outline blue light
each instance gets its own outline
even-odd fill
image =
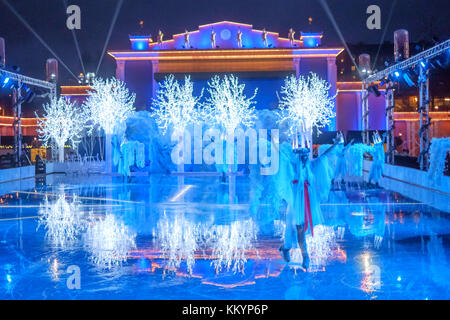
[[[139,50],[145,50],[145,43],[143,42],[136,42],[136,48],[134,49]]]
[[[7,84],[9,82],[10,78],[8,77],[6,77],[4,81],[4,84]]]
[[[426,66],[425,62],[423,61],[421,61],[420,64],[424,69]]]
[[[397,78],[401,75],[400,74],[398,71],[395,71],[394,74]]]

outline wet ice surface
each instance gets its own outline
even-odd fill
[[[237,177],[234,191],[216,177],[178,177],[160,176],[134,178],[126,185],[118,178],[56,176],[47,180],[48,185],[3,196],[0,211],[0,298],[5,299],[449,299],[450,272],[448,263],[450,222],[448,214],[395,193],[379,189],[365,190],[333,191],[328,202],[321,205],[327,226],[316,226],[314,238],[307,238],[312,263],[306,272],[301,267],[301,259],[297,252],[292,252],[293,264],[284,264],[278,251],[283,233],[282,213],[274,213],[269,205],[262,203],[256,217],[249,213],[250,187],[247,177]],[[81,289],[68,289],[67,282],[73,274],[67,272],[68,266],[80,267]]]

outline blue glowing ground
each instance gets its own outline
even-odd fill
[[[310,268],[306,271],[301,268],[301,257],[296,250],[292,252],[293,263],[285,265],[278,251],[283,233],[283,208],[277,213],[264,201],[256,210],[250,207],[252,192],[247,177],[237,177],[235,191],[216,177],[187,177],[183,179],[169,176],[135,177],[127,185],[118,178],[92,177],[48,176],[46,185],[19,192],[13,189],[1,198],[0,211],[0,299],[450,299],[449,241],[450,221],[448,212],[442,212],[392,192],[380,189],[332,191],[329,202],[321,205],[327,226],[315,226],[313,238],[308,237]]]

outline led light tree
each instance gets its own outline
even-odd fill
[[[306,77],[300,75],[298,79],[294,76],[287,77],[279,95],[279,107],[282,112],[280,113],[281,121],[288,121],[291,135],[293,136],[293,147],[299,147],[298,136],[301,135],[301,147],[307,147],[312,148],[312,128],[316,127],[318,131],[329,124],[331,119],[335,117],[334,102],[336,95],[332,96],[329,95],[330,85],[327,81],[320,79],[316,73],[311,73]]]
[[[156,97],[153,101],[153,106],[152,111],[159,128],[164,135],[169,129],[173,129],[173,136],[179,138],[179,146],[183,147],[180,151],[182,160],[184,151],[184,132],[189,125],[199,123],[201,119],[200,100],[203,93],[203,89],[199,97],[194,96],[193,87],[193,83],[188,75],[185,78],[184,83],[180,84],[173,75],[169,75],[165,79],[159,86]],[[183,172],[184,168],[183,163],[179,163],[178,170]]]
[[[190,124],[198,123],[200,120],[199,100],[201,99],[202,94],[198,97],[194,96],[193,91],[193,84],[189,76],[186,76],[183,84],[180,84],[173,75],[169,75],[165,79],[159,86],[156,97],[153,101],[153,106],[152,111],[159,128],[165,134],[170,127],[176,134],[181,134],[186,128]]]
[[[206,100],[207,117],[221,130],[222,140],[233,144],[234,149],[234,139],[235,129],[239,127],[253,127],[256,118],[255,111],[255,106],[256,102],[254,99],[257,93],[257,88],[252,96],[248,97],[244,94],[245,84],[239,83],[238,77],[231,75],[222,77],[214,76],[208,83],[208,90],[209,96]],[[227,171],[232,171],[233,166],[228,167],[225,163],[222,167],[219,165],[218,169],[223,174]],[[237,149],[232,150],[227,150],[226,160],[230,154],[235,161]],[[231,182],[230,184],[230,192],[233,188]]]
[[[40,140],[44,142],[45,145],[51,144],[57,147],[59,155],[59,161],[64,162],[64,146],[69,141],[74,149],[81,140],[82,132],[85,126],[85,116],[82,108],[77,107],[75,103],[65,98],[60,98],[58,99],[53,99],[50,103],[43,105],[44,113],[43,119],[36,114],[38,127],[38,132]]]
[[[257,93],[257,88],[252,97],[247,97],[244,92],[245,88],[245,84],[240,84],[238,79],[235,75],[223,76],[225,77],[214,76],[208,83],[208,88],[209,96],[206,100],[206,104],[209,110],[208,114],[215,124],[221,129],[224,134],[234,134],[235,129],[240,126],[247,127],[253,126],[256,118],[254,105],[256,104],[255,97]]]
[[[111,173],[112,169],[112,150],[111,137],[117,125],[126,120],[130,114],[134,111],[135,94],[129,92],[125,85],[121,80],[114,78],[107,79],[95,78],[91,86],[90,95],[86,100],[84,105],[88,113],[93,126],[97,126],[104,130],[106,138],[105,144],[106,156],[106,167],[107,173]]]

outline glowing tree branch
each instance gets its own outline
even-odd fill
[[[253,95],[249,98],[244,94],[245,84],[239,84],[239,79],[233,75],[227,76],[226,74],[222,79],[218,76],[214,76],[208,83],[208,91],[210,96],[207,98],[206,103],[209,109],[209,115],[217,126],[227,134],[234,134],[235,129],[240,126],[247,127],[253,126],[256,118],[254,105],[256,104],[255,97],[257,93],[257,88]]]
[[[198,123],[200,119],[199,101],[203,93],[203,91],[199,97],[195,97],[193,93],[193,84],[188,75],[185,78],[184,84],[180,84],[174,77],[175,76],[169,74],[161,84],[153,103],[152,111],[156,121],[164,135],[170,127],[178,134],[182,133],[188,125]]]
[[[203,91],[202,91],[199,97],[194,96],[193,89],[193,84],[189,76],[186,76],[183,84],[181,84],[175,79],[173,75],[169,75],[161,84],[156,97],[153,101],[153,115],[161,131],[165,134],[169,128],[173,130],[173,138],[177,138],[179,143],[173,151],[177,156],[180,161],[178,164],[178,172],[184,171],[184,132],[187,126],[193,124],[197,123],[201,120],[200,101]],[[181,146],[181,150],[177,149]]]
[[[289,121],[290,133],[296,137],[300,132],[302,139],[302,147],[306,147],[306,143],[311,149],[312,130],[315,126],[320,132],[320,128],[327,126],[335,115],[334,106],[334,100],[336,96],[330,96],[329,91],[331,87],[327,81],[320,79],[316,73],[310,73],[307,77],[301,76],[297,78],[294,76],[286,77],[284,85],[281,89],[281,96],[279,96],[279,108],[282,110],[281,115],[281,121]]]
[[[130,113],[134,111],[135,94],[130,93],[123,82],[116,78],[104,79],[96,78],[92,83],[90,95],[85,102],[85,106],[89,113],[93,126],[97,125],[103,129],[106,135],[106,141],[105,145],[106,151],[106,161],[107,171],[111,172],[112,167],[111,154],[111,137],[117,125],[126,120],[130,114]]]
[[[75,103],[65,98],[60,98],[58,99],[53,99],[50,103],[43,106],[44,112],[44,117],[40,118],[36,113],[38,128],[37,130],[41,141],[43,141],[45,145],[52,144],[57,146],[59,153],[59,161],[64,162],[64,147],[66,142],[70,142],[74,149],[81,140],[81,135],[85,125],[85,117],[83,111],[78,108]]]

